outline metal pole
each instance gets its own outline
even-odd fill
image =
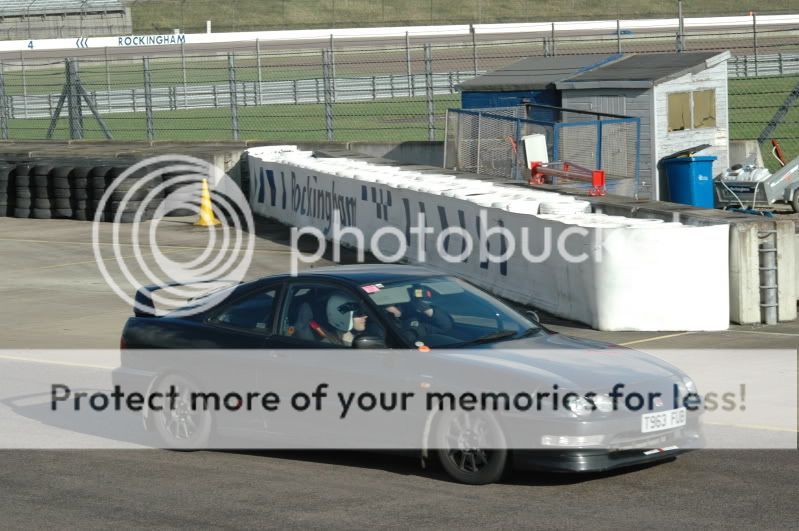
[[[410,43],[409,34],[406,30],[405,36],[406,52],[406,60],[408,83],[408,96],[413,98],[415,90],[411,64],[411,60]]]
[[[329,52],[328,50],[322,50],[323,75],[324,93],[325,124],[326,130],[326,137],[328,141],[333,141],[334,137],[333,112],[333,99],[331,81],[331,70]]]
[[[682,0],[678,0],[678,29],[676,50],[679,54],[683,52],[685,48],[684,43],[684,22],[682,10]]]
[[[111,96],[110,69],[108,53],[108,47],[104,47],[106,82],[107,90],[106,94],[107,98],[107,112],[111,113]]]
[[[434,101],[433,79],[432,62],[432,55],[431,44],[426,44],[424,49],[425,63],[425,85],[427,101],[428,129],[428,139],[431,143],[435,140]]]
[[[153,116],[152,93],[151,77],[149,57],[143,57],[143,64],[144,84],[145,98],[146,124],[146,131],[147,139],[151,141],[154,139],[154,123]]]
[[[228,66],[229,88],[230,101],[231,119],[232,135],[234,140],[239,140],[238,104],[237,99],[237,91],[235,65],[234,53],[228,53]]]
[[[260,40],[256,38],[256,55],[257,77],[257,83],[256,100],[258,105],[262,105],[262,76],[261,63],[260,44]]]
[[[26,69],[24,59],[22,52],[20,53],[21,73],[22,82],[23,104],[23,115],[26,119],[28,116],[28,99],[27,90],[26,73]]]
[[[551,55],[556,55],[555,34],[555,24],[556,23],[552,22],[551,27]]]
[[[183,86],[183,99],[184,109],[188,108],[187,99],[187,81],[186,62],[184,46],[184,43],[181,43],[180,49],[181,55],[182,78]]]
[[[9,135],[8,132],[8,124],[7,101],[5,90],[4,77],[4,66],[2,62],[0,62],[0,139],[4,140],[8,140]]]
[[[81,101],[78,87],[79,81],[77,60],[67,58],[65,61],[66,74],[68,87],[68,110],[70,139],[82,139],[83,135],[81,111]]]
[[[481,132],[482,134],[481,125],[481,121],[482,113],[478,111],[477,118],[477,144],[476,165],[476,169],[475,173],[480,175],[481,151]]]
[[[477,52],[476,43],[476,34],[474,26],[470,24],[470,30],[472,42],[472,52],[473,72],[475,77],[477,76],[478,72]]]
[[[617,53],[622,54],[621,35],[620,21],[618,18],[616,21],[617,48]]]
[[[332,33],[330,37],[329,60],[331,72],[331,78],[332,96],[334,103],[336,100],[336,70],[335,63],[334,42],[334,38]],[[334,11],[335,9],[335,3],[334,5]],[[335,17],[334,20],[335,23]]]
[[[758,48],[757,35],[756,18],[756,14],[752,11],[752,20],[753,42],[753,47],[755,70],[755,76],[758,77]]]

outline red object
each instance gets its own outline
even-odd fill
[[[554,162],[550,163],[534,162],[531,165],[531,175],[529,183],[532,185],[545,184],[545,176],[588,182],[592,185],[589,195],[594,196],[602,196],[606,195],[606,183],[604,170],[591,170],[569,162]]]
[[[321,337],[327,337],[327,335],[318,323],[314,320],[313,320],[309,322],[309,324],[310,328],[316,332]]]
[[[773,147],[774,152],[781,163],[783,165],[781,166],[785,166],[786,162],[784,155],[778,142],[776,139],[771,139],[771,143]]]

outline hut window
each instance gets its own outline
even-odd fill
[[[668,94],[668,131],[680,131],[690,129],[716,127],[716,114],[715,89],[690,92],[678,92]]]
[[[693,128],[712,127],[716,127],[716,115],[715,90],[705,90],[693,92]]]
[[[680,92],[678,93],[672,93],[668,95],[668,131],[678,131],[691,128],[691,92]]]

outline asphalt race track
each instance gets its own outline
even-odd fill
[[[501,483],[477,488],[453,483],[435,466],[423,471],[415,459],[385,455],[343,452],[175,452],[155,450],[112,451],[0,451],[0,516],[3,528],[70,528],[91,529],[160,527],[277,528],[585,528],[686,528],[795,529],[799,516],[796,491],[799,463],[796,451],[698,451],[663,464],[614,473],[583,476],[518,473]],[[106,286],[94,263],[88,222],[0,218],[0,302],[0,348],[114,348],[129,310]],[[721,333],[660,334],[656,333],[602,333],[549,319],[551,327],[562,332],[614,341],[643,349],[650,347],[679,347],[796,348],[799,343],[799,325],[794,323],[771,327],[736,327]],[[286,227],[260,221],[251,277],[288,269],[288,243]],[[191,220],[173,219],[166,230],[165,250],[179,254],[202,244],[204,232],[191,226]]]

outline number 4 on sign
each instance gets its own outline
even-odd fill
[[[27,46],[29,49],[33,49],[34,47],[32,39],[31,42],[30,40]]]

